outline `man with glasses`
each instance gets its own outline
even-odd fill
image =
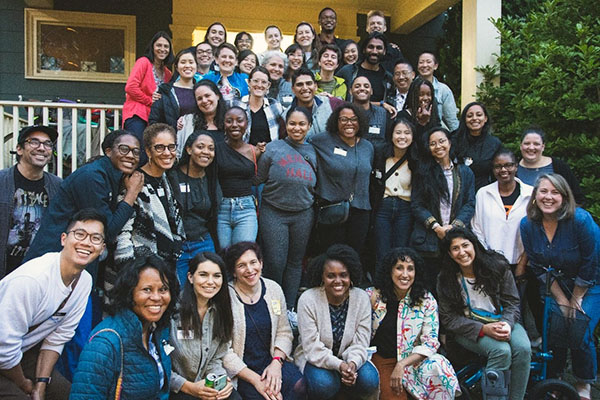
[[[65,399],[69,397],[70,383],[54,369],[65,344],[72,338],[86,307],[93,280],[85,268],[101,254],[104,249],[105,216],[92,209],[84,209],[74,214],[60,238],[63,247],[60,252],[50,252],[27,262],[0,281],[0,308],[3,314],[3,322],[0,326],[0,398],[21,399]]]
[[[214,62],[214,58],[213,49],[211,45],[207,42],[201,42],[196,45],[196,51],[197,71],[194,77],[194,80],[197,81],[201,80],[204,75],[210,72],[212,66]]]
[[[42,216],[57,193],[62,179],[43,170],[50,161],[58,134],[52,127],[38,125],[24,127],[20,132],[17,139],[16,154],[17,164],[10,168],[0,171],[0,237],[0,279],[11,272],[21,264],[24,256],[27,251],[39,228]]]
[[[411,64],[404,60],[400,60],[395,63],[393,74],[393,81],[395,86],[395,90],[389,91],[386,98],[386,102],[394,107],[399,112],[403,109],[406,99],[408,90],[415,77],[415,73]]]

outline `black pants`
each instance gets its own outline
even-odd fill
[[[317,238],[316,244],[319,254],[324,252],[327,248],[334,244],[342,243],[350,246],[360,255],[362,254],[369,229],[369,224],[371,211],[358,209],[354,208],[350,208],[349,217],[345,223],[336,225],[323,225],[317,224],[316,230]]]

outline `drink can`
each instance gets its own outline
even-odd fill
[[[219,377],[216,374],[212,373],[210,374],[208,374],[205,379],[205,386],[211,388],[215,387],[214,386],[214,384],[215,380]]]

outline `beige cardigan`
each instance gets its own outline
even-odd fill
[[[272,357],[276,348],[284,352],[289,359],[292,349],[293,336],[287,316],[287,309],[283,292],[280,286],[276,282],[262,277],[262,281],[266,287],[265,298],[271,319],[271,335],[270,352]],[[231,284],[229,287],[232,306],[233,318],[233,334],[232,349],[223,359],[223,365],[229,376],[236,376],[247,365],[243,362],[246,333],[246,328],[244,306],[240,301]]]
[[[300,343],[296,349],[294,356],[297,365],[302,372],[307,362],[317,367],[332,370],[338,370],[342,362],[355,362],[358,370],[367,360],[367,348],[370,342],[371,334],[371,307],[369,297],[364,290],[357,288],[350,288],[348,309],[343,336],[338,354],[332,354],[333,338],[330,314],[325,290],[321,287],[306,290],[301,296],[298,303],[298,327],[300,335]]]

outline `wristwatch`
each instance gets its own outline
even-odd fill
[[[52,378],[50,377],[36,377],[35,381],[37,382],[35,383],[46,383],[48,386],[51,382]]]

